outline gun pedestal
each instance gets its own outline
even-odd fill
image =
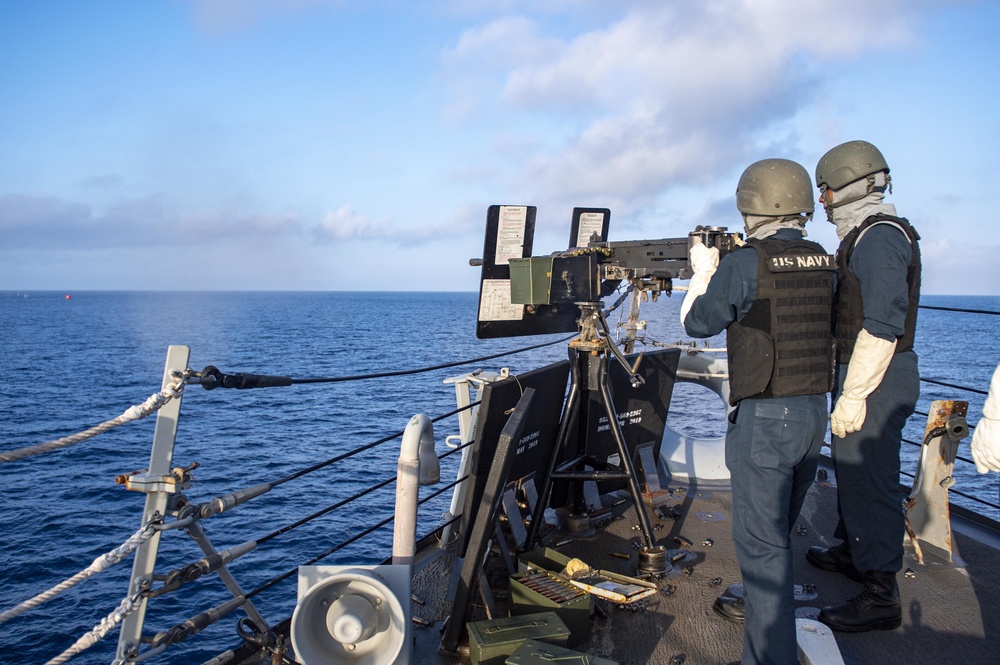
[[[535,546],[544,510],[550,500],[554,481],[575,481],[573,517],[578,524],[586,516],[587,508],[583,499],[582,482],[588,480],[599,481],[613,480],[626,481],[636,510],[645,544],[639,551],[639,570],[646,573],[663,574],[670,570],[663,546],[656,545],[651,522],[642,498],[641,488],[619,424],[608,382],[609,359],[613,355],[626,367],[633,385],[639,385],[643,380],[610,339],[607,323],[602,315],[602,302],[577,302],[581,315],[578,320],[580,335],[568,343],[571,366],[571,381],[564,414],[542,486],[541,496],[534,509],[526,542],[527,547]],[[587,455],[586,444],[587,423],[586,410],[580,408],[581,400],[591,392],[599,393],[606,417],[618,450],[619,467]],[[562,463],[574,432],[578,439],[575,456]],[[599,323],[605,332],[603,337],[596,331]]]

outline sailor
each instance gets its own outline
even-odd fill
[[[732,531],[744,585],[743,597],[723,594],[712,607],[726,619],[744,622],[742,664],[798,663],[790,534],[814,477],[826,427],[833,366],[832,313],[835,279],[834,260],[820,245],[803,239],[814,209],[809,173],[799,164],[784,159],[766,159],[750,165],[740,177],[735,202],[744,219],[747,243],[721,260],[717,249],[695,244],[689,255],[694,273],[681,309],[681,320],[688,334],[699,339],[727,331],[731,411],[726,436],[726,463],[731,475],[733,503]]]
[[[971,453],[979,473],[984,474],[991,470],[1000,473],[1000,365],[999,363],[992,376],[987,398],[983,406],[982,417],[976,425],[971,444]]]
[[[818,161],[815,180],[829,221],[835,224],[841,243],[837,252],[838,280],[835,334],[837,341],[837,378],[831,415],[832,453],[837,478],[838,520],[833,536],[841,542],[829,548],[811,547],[806,559],[817,568],[839,572],[863,583],[863,591],[846,602],[821,609],[819,619],[836,631],[855,632],[900,627],[901,611],[896,575],[903,562],[904,518],[899,480],[902,429],[913,411],[920,391],[917,358],[913,348],[920,284],[921,265],[917,234],[907,220],[897,216],[894,206],[883,202],[886,191],[892,192],[888,166],[880,150],[866,141],[851,141],[834,147]]]

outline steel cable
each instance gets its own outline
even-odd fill
[[[575,335],[526,347],[513,351],[507,351],[469,360],[457,361],[429,367],[398,371],[341,377],[292,379],[292,384],[307,384],[340,382],[378,378],[392,377],[409,375],[477,363],[544,347],[566,342],[575,336]]]

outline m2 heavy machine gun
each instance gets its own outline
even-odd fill
[[[568,249],[545,256],[531,256],[536,210],[533,206],[490,206],[488,215],[483,259],[472,262],[483,267],[477,333],[479,339],[574,331],[578,329],[579,303],[599,303],[626,280],[632,293],[651,295],[655,301],[660,293],[672,293],[672,278],[689,279],[692,273],[688,260],[689,248],[698,243],[718,248],[722,257],[741,244],[740,234],[731,234],[723,227],[699,226],[685,237],[607,242],[611,210],[604,208],[574,208]]]
[[[660,576],[671,569],[663,547],[655,543],[651,522],[646,511],[634,461],[639,444],[647,444],[656,454],[645,458],[649,467],[658,454],[680,351],[674,350],[647,355],[645,365],[658,365],[660,372],[651,374],[640,368],[642,353],[631,360],[624,355],[631,352],[640,298],[672,292],[672,278],[689,279],[693,274],[688,260],[689,248],[698,243],[718,247],[722,256],[736,249],[741,237],[718,227],[699,227],[683,238],[608,242],[609,208],[574,208],[568,249],[545,256],[531,256],[536,213],[534,206],[496,206],[489,207],[483,259],[471,262],[482,267],[477,333],[479,339],[577,331],[579,335],[569,342],[570,383],[556,436],[541,483],[538,501],[532,507],[524,549],[541,545],[539,528],[544,522],[544,510],[553,500],[554,481],[573,481],[575,489],[567,522],[569,530],[585,531],[590,527],[583,481],[597,481],[598,486],[619,488],[627,485],[639,519],[644,541],[639,553],[639,572]],[[613,339],[606,320],[603,301],[625,281],[632,299],[629,336],[624,354]],[[626,440],[622,428],[644,418],[646,429]],[[617,412],[612,393],[628,403],[626,414]],[[608,369],[611,355],[619,361],[621,368]],[[648,387],[644,375],[659,377]]]

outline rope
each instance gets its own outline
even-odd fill
[[[111,566],[120,562],[141,545],[150,539],[155,532],[152,521],[131,536],[120,546],[96,558],[90,566],[46,591],[0,614],[0,623],[5,622],[48,601],[86,579],[105,570]]]
[[[139,594],[133,597],[123,599],[117,608],[106,617],[90,631],[77,640],[71,647],[58,656],[48,661],[45,665],[60,665],[74,656],[91,647],[103,638],[130,614],[136,610],[138,605]]]
[[[163,406],[172,399],[181,397],[187,373],[174,377],[174,381],[165,389],[152,395],[142,404],[132,406],[117,418],[107,421],[80,433],[41,444],[7,452],[0,453],[0,463],[14,461],[28,457],[65,448],[103,433],[132,421],[147,417]]]

